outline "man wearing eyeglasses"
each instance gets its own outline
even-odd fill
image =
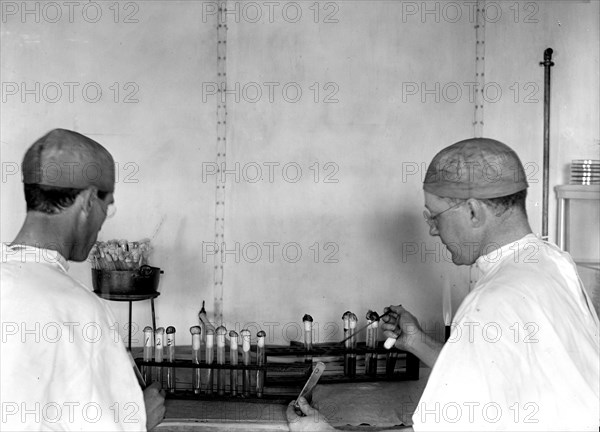
[[[477,265],[480,275],[477,284],[460,305],[452,321],[452,332],[447,343],[443,344],[423,332],[416,318],[401,306],[390,306],[392,313],[384,319],[383,329],[387,335],[396,338],[395,347],[413,353],[433,369],[413,417],[413,427],[415,431],[552,430],[598,430],[600,415],[599,410],[600,358],[598,317],[586,292],[579,279],[574,262],[567,253],[533,235],[527,217],[525,205],[527,182],[523,166],[515,152],[503,143],[489,139],[477,138],[461,141],[440,151],[429,165],[424,182],[425,208],[424,216],[432,236],[438,236],[449,250],[456,265]],[[304,400],[299,404],[308,416],[305,421],[288,409],[291,430],[312,430],[316,429],[327,430],[331,427]]]
[[[114,212],[115,161],[106,149],[86,136],[68,130],[54,129],[39,139],[26,151],[22,167],[27,214],[21,229],[10,245],[2,244],[0,301],[2,326],[1,375],[2,430],[146,430],[154,427],[164,417],[164,397],[156,384],[142,391],[137,381],[125,348],[114,327],[116,321],[108,306],[88,289],[68,275],[68,261],[82,262],[86,259],[106,218]]]

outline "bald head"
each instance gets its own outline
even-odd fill
[[[23,162],[23,182],[27,185],[32,184],[57,188],[84,189],[93,186],[102,192],[114,192],[115,174],[114,161],[109,152],[101,145],[92,139],[73,131],[62,129],[54,129],[36,141],[26,152]]]
[[[511,195],[527,189],[528,185],[522,163],[516,153],[507,145],[495,140],[486,138],[474,138],[461,141],[443,149],[434,157],[428,168],[423,186],[424,191],[442,197],[464,199],[474,198],[479,199],[492,199]]]

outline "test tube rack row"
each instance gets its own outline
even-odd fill
[[[339,383],[386,380],[417,380],[419,375],[419,361],[413,354],[389,348],[377,340],[379,322],[388,312],[381,316],[371,310],[367,312],[366,342],[362,343],[357,342],[357,316],[349,311],[343,313],[344,339],[340,342],[313,344],[313,318],[307,314],[302,318],[304,330],[304,343],[293,342],[288,346],[269,346],[265,344],[266,334],[262,329],[256,335],[256,344],[251,344],[251,332],[247,329],[228,332],[224,326],[215,327],[207,320],[204,304],[199,314],[200,326],[191,326],[192,345],[187,347],[175,346],[175,327],[153,329],[149,327],[144,328],[144,339],[143,358],[135,359],[146,382],[159,381],[167,391],[167,395],[172,398],[217,399],[227,400],[241,398],[247,401],[275,400],[279,403],[296,395],[312,371],[314,361],[321,361],[327,366],[321,379],[322,383]]]
[[[320,379],[320,383],[335,383],[385,381],[395,381],[418,380],[420,362],[418,358],[412,354],[395,348],[386,349],[382,340],[369,347],[366,343],[357,343],[354,348],[347,349],[339,343],[321,343],[312,345],[312,349],[307,351],[303,344],[292,341],[289,347],[273,346],[267,346],[268,366],[269,373],[267,383],[276,382],[303,382],[312,369],[312,363],[319,361],[325,362],[326,368]],[[295,373],[293,368],[285,369],[286,364],[282,364],[276,359],[297,357],[295,364],[299,364],[304,358],[304,363],[309,365],[304,375]],[[276,373],[279,368],[284,373],[280,376]]]
[[[296,396],[312,370],[313,362],[322,361],[326,364],[326,369],[319,382],[325,384],[360,382],[417,380],[419,377],[419,360],[412,354],[395,349],[386,350],[381,342],[374,348],[368,347],[363,343],[358,343],[355,349],[348,350],[338,343],[314,344],[309,352],[302,343],[292,342],[289,346],[265,345],[266,362],[258,365],[257,345],[251,345],[251,364],[243,364],[241,352],[237,360],[232,363],[231,358],[222,364],[207,361],[204,350],[196,363],[191,361],[192,351],[190,346],[176,346],[176,359],[169,361],[145,360],[136,356],[136,361],[148,383],[152,381],[160,381],[167,392],[167,397],[175,399],[227,400],[240,400],[252,402],[287,403]]]

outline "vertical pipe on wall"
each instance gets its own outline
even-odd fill
[[[542,218],[542,238],[548,240],[548,210],[549,188],[549,165],[550,143],[550,85],[551,67],[555,65],[552,61],[553,49],[547,48],[544,52],[544,60],[540,63],[544,68],[544,104],[543,139],[543,195]]]

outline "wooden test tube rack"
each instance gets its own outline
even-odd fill
[[[297,362],[301,363],[306,356],[312,357],[313,362],[322,361],[326,364],[326,369],[318,382],[325,384],[330,384],[356,382],[393,381],[418,380],[420,362],[417,357],[407,352],[395,349],[388,350],[383,347],[383,340],[374,348],[368,348],[365,343],[358,343],[354,350],[346,349],[338,343],[328,343],[314,344],[312,350],[306,351],[302,343],[292,342],[289,347],[267,347],[267,356],[272,358],[282,356],[288,357],[297,356]],[[282,382],[305,382],[306,376],[300,376],[291,369],[285,374],[285,365],[271,362],[269,366],[269,372],[267,383]],[[344,357],[349,354],[356,354],[356,368],[353,374],[344,374]],[[366,371],[365,362],[366,354],[371,354],[377,357],[377,369],[371,372]],[[276,369],[283,369],[284,373],[277,377],[272,373]],[[306,374],[310,373],[311,364],[305,366]],[[393,356],[393,362],[390,361],[390,356]]]
[[[164,368],[174,368],[176,372],[176,390],[167,393],[167,398],[180,399],[189,399],[258,402],[287,403],[295,397],[305,382],[312,369],[312,364],[305,361],[307,356],[312,358],[313,362],[322,361],[326,364],[326,370],[319,382],[325,384],[360,382],[419,380],[419,359],[412,354],[394,349],[388,350],[383,347],[383,342],[379,342],[375,350],[360,342],[354,350],[347,350],[338,343],[330,343],[314,344],[312,351],[306,351],[302,343],[293,342],[288,346],[280,346],[266,345],[267,363],[263,366],[256,365],[256,346],[252,345],[252,365],[243,365],[240,358],[237,365],[231,365],[228,357],[225,364],[207,364],[203,356],[198,365],[191,362],[191,347],[178,347],[175,362],[164,362],[144,361],[140,358],[136,358],[137,367]],[[232,396],[230,385],[230,373],[226,374],[225,395],[217,396],[216,379],[211,393],[207,391],[206,372],[209,368],[214,372],[220,370],[235,370],[239,374],[236,395]],[[357,361],[355,374],[351,376],[344,374],[344,356],[351,353],[356,354]],[[364,360],[367,353],[377,356],[377,368],[375,373],[366,373]],[[244,396],[242,389],[242,378],[244,371],[251,371],[251,387],[248,395]],[[192,387],[193,370],[202,370],[201,388],[199,393],[195,393]],[[259,371],[265,374],[263,395],[258,398],[256,388],[256,378]],[[390,355],[395,359],[391,368]]]
[[[167,392],[167,398],[178,399],[221,400],[242,400],[247,402],[260,401],[272,401],[281,402],[281,397],[276,394],[264,394],[259,398],[257,394],[256,380],[258,372],[267,375],[268,365],[260,366],[256,365],[256,346],[252,346],[251,352],[253,364],[247,365],[242,364],[240,351],[238,365],[231,365],[228,357],[225,364],[219,364],[215,362],[208,364],[205,358],[205,351],[201,351],[200,363],[196,364],[191,362],[191,346],[177,346],[176,351],[176,358],[174,362],[162,361],[163,362],[146,361],[136,356],[135,361],[140,369],[150,368],[153,379],[157,378],[156,368],[174,368],[176,378],[176,387],[173,391]],[[219,370],[237,371],[238,376],[236,393],[233,397],[230,385],[230,373],[225,374],[225,395],[218,395],[217,388],[217,381],[214,377]],[[199,393],[195,392],[192,383],[195,370],[201,370],[201,385]],[[243,375],[245,371],[250,371],[250,388],[245,396],[243,390]],[[213,377],[212,391],[208,391],[208,370],[212,370]],[[163,388],[167,389],[163,379]]]

